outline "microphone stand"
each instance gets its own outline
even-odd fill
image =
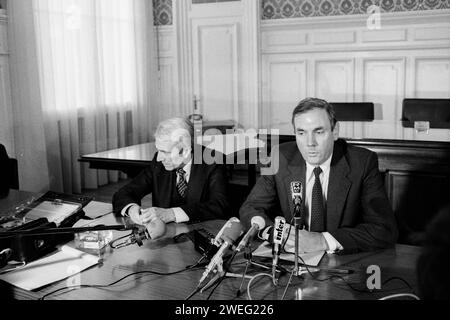
[[[301,209],[301,200],[300,203],[295,203],[294,212],[294,217],[295,239],[295,248],[294,267],[291,273],[283,294],[280,300],[284,300],[284,298],[287,292],[287,290],[291,283],[293,275],[298,276],[302,274],[299,271],[299,265],[298,261],[299,253],[299,230],[302,226],[303,228]]]
[[[232,273],[229,272],[223,268],[223,260],[221,257],[220,259],[216,269],[215,275],[211,278],[209,282],[200,289],[200,293],[202,293],[210,287],[220,279],[225,277],[240,278],[241,276],[240,274]],[[233,259],[237,252],[235,250],[229,260],[228,267],[227,269],[229,268]],[[251,278],[251,277],[246,275],[242,275],[242,277]]]
[[[295,276],[299,276],[299,265],[298,261],[299,253],[299,230],[302,226],[301,219],[301,204],[296,203],[295,205],[294,214],[294,218],[295,238],[295,251],[294,268],[294,272]]]
[[[242,287],[244,282],[245,278],[250,279],[252,278],[246,274],[249,266],[250,264],[253,265],[263,268],[267,269],[271,269],[270,268],[262,264],[256,262],[252,260],[252,253],[251,244],[249,243],[245,246],[244,251],[244,257],[247,261],[246,262],[245,268],[243,273],[242,276],[241,282],[236,294],[237,297],[240,296]]]

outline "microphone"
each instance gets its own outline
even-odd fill
[[[237,218],[234,217],[227,221],[227,222],[219,233],[221,234],[220,238],[222,243],[219,249],[210,262],[206,268],[199,282],[199,285],[207,278],[209,274],[215,267],[221,263],[225,250],[233,244],[239,237],[243,233],[242,226]]]
[[[273,230],[273,258],[272,271],[273,281],[276,286],[276,268],[278,264],[279,254],[280,256],[280,250],[284,236],[284,229],[286,221],[284,217],[278,215],[275,219],[275,224]]]
[[[149,222],[146,226],[140,225],[133,229],[133,233],[130,237],[130,244],[136,243],[140,246],[142,246],[144,240],[152,239],[156,239],[162,237],[166,232],[166,224],[160,218],[155,218]]]
[[[302,213],[301,215],[302,209],[302,185],[300,181],[292,181],[291,184],[291,191],[292,199],[294,206],[294,219],[299,219],[295,221],[297,221],[301,228],[303,224],[301,220],[302,218]]]
[[[291,184],[291,190],[292,198],[294,205],[294,212],[293,217],[294,215],[295,238],[295,252],[294,267],[295,275],[298,276],[299,274],[298,260],[299,252],[299,229],[303,229],[304,221],[302,214],[302,186],[301,182],[297,181],[293,181]]]
[[[260,216],[254,216],[251,220],[251,227],[247,232],[240,242],[236,248],[236,251],[239,252],[248,244],[249,240],[253,238],[259,230],[263,229],[265,226],[265,219]]]
[[[215,246],[219,247],[222,245],[223,241],[222,236],[225,230],[227,230],[229,227],[230,229],[231,224],[238,223],[240,223],[240,221],[238,218],[234,217],[232,217],[225,223],[212,242]]]

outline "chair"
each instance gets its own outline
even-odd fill
[[[430,128],[450,128],[450,99],[427,99],[405,98],[402,105],[402,120],[403,126],[413,128],[415,121],[428,121],[430,124]]]
[[[331,102],[331,105],[333,105],[335,111],[336,117],[338,121],[374,121],[374,104],[371,102]]]
[[[13,158],[9,158],[10,175],[10,181],[9,186],[11,189],[15,189],[18,190],[19,188],[19,182],[18,167],[18,163],[17,159]]]
[[[0,195],[5,196],[9,193],[9,189],[19,189],[18,168],[18,164],[17,159],[9,158],[5,148],[1,143],[0,146]]]

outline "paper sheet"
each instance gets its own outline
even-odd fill
[[[325,252],[326,251],[319,251],[315,252],[307,253],[300,254],[300,255],[306,264],[312,266],[317,266],[319,263]],[[272,247],[269,242],[265,241],[253,252],[253,256],[266,257],[272,257]],[[288,261],[294,262],[294,254],[282,253],[280,255],[280,259]]]
[[[30,210],[30,211],[25,214],[27,219],[35,220],[41,218],[46,218],[50,222],[55,222],[57,226],[66,218],[77,211],[81,206],[80,204],[62,203],[55,203],[51,201],[44,201],[38,205]]]
[[[86,215],[87,216],[94,219],[107,214],[112,213],[112,204],[108,203],[101,202],[95,201],[90,201],[83,209]]]
[[[8,273],[0,275],[0,279],[5,281],[15,286],[28,290],[33,290],[52,283],[58,281],[62,280],[82,271],[98,263],[98,257],[81,251],[65,245],[61,247],[59,251],[55,253],[30,263],[26,266],[18,270],[12,271]]]

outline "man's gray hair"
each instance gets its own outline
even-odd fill
[[[191,148],[192,147],[194,136],[194,130],[193,125],[188,119],[179,117],[175,117],[164,120],[160,122],[155,132],[155,139],[162,140],[170,140],[174,142],[180,142],[182,141],[186,144],[190,144]]]

